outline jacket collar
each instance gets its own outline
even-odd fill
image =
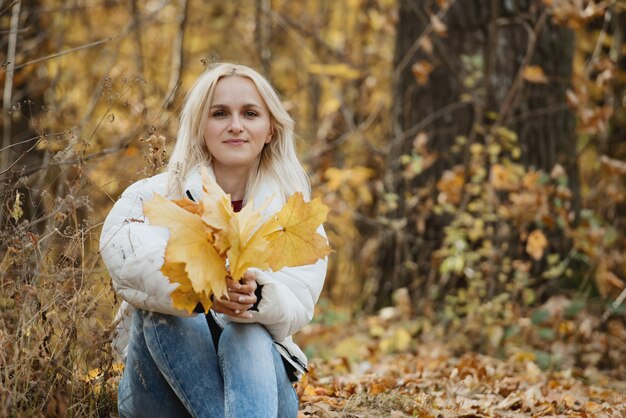
[[[251,199],[247,199],[252,201],[255,209],[262,207],[268,199],[272,199],[263,212],[264,216],[266,217],[279,211],[285,202],[277,182],[270,178],[266,178],[260,186],[259,189]],[[202,191],[201,168],[199,165],[192,169],[185,182],[185,196],[197,202],[201,201]],[[211,166],[207,165],[206,167],[209,174],[214,178],[216,177]]]

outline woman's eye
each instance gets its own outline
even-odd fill
[[[253,111],[248,111],[244,113],[244,116],[250,118],[256,117],[257,115],[257,113]]]
[[[226,116],[226,113],[223,111],[220,110],[213,112],[213,116],[216,117],[222,117]]]

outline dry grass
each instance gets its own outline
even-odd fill
[[[95,245],[100,225],[89,220],[89,200],[81,194],[82,189],[79,181],[72,187],[67,183],[62,185],[66,190],[65,198],[46,203],[45,193],[37,193],[41,200],[24,208],[16,201],[17,189],[9,190],[5,193],[0,253],[0,416],[15,417],[108,416],[115,411],[115,382],[119,372],[114,369],[115,360],[110,351],[111,318],[114,302],[109,279],[102,271]],[[26,193],[34,193],[34,190],[20,189],[21,201]]]

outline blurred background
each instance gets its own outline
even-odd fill
[[[2,88],[0,167],[0,374],[0,416],[19,410],[60,416],[100,414],[113,410],[111,386],[89,384],[96,374],[101,382],[113,382],[120,370],[110,352],[110,323],[118,303],[96,246],[103,219],[121,192],[134,181],[162,171],[174,142],[184,93],[209,63],[227,61],[251,65],[271,80],[297,124],[299,154],[311,177],[314,191],[332,209],[326,228],[334,249],[316,323],[301,337],[310,355],[327,355],[330,347],[315,347],[313,340],[330,342],[361,318],[383,312],[383,324],[405,324],[400,334],[373,333],[394,350],[408,350],[421,339],[455,337],[453,347],[506,356],[511,345],[526,343],[540,368],[572,366],[612,370],[616,379],[626,380],[622,348],[626,342],[624,291],[626,276],[626,66],[624,38],[626,6],[623,1],[563,0],[301,0],[175,1],[153,0],[0,0],[0,84]],[[409,340],[397,347],[399,335]]]

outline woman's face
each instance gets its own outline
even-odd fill
[[[212,157],[213,169],[223,173],[227,170],[233,170],[250,169],[261,152],[265,144],[270,142],[272,131],[269,111],[252,80],[238,76],[231,76],[220,79],[217,83],[213,99],[206,124],[204,128],[204,141]]]

